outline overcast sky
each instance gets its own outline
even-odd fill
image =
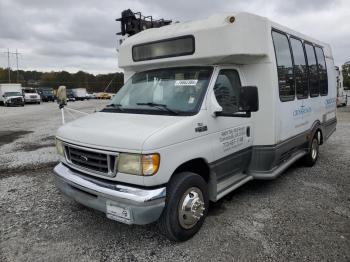
[[[82,0],[0,0],[0,67],[7,67],[7,58],[4,52],[9,48],[12,53],[17,49],[22,54],[19,58],[19,65],[21,69],[49,71],[54,70],[63,70],[74,72],[81,70],[93,73],[103,73],[119,71],[117,60],[116,43],[116,33],[120,31],[120,25],[114,20],[120,16],[122,10],[130,8],[134,11],[140,11],[145,15],[151,15],[156,18],[172,19],[174,21],[187,21],[196,19],[205,18],[215,13],[245,11],[265,16],[274,21],[322,41],[331,44],[336,64],[340,65],[350,60],[350,0],[272,0],[268,1],[260,0],[232,0],[228,1],[212,0]],[[15,67],[15,57],[11,55],[11,67]]]

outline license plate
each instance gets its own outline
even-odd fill
[[[106,204],[106,214],[107,218],[125,223],[130,223],[130,218],[131,218],[130,214],[130,210],[128,208],[120,207],[113,202],[111,201],[107,201]]]

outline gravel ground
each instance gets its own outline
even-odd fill
[[[53,185],[52,167],[56,159],[53,147],[53,138],[55,131],[60,124],[60,113],[55,104],[44,104],[39,106],[35,105],[22,108],[0,108],[0,202],[0,261],[258,261],[350,261],[350,106],[339,109],[337,130],[321,149],[319,162],[312,168],[306,168],[297,163],[275,181],[252,181],[227,196],[218,203],[211,206],[209,214],[203,227],[195,237],[184,243],[174,243],[169,241],[158,232],[156,225],[138,226],[128,226],[107,219],[104,214],[84,207],[63,197]],[[106,101],[72,102],[72,107],[92,112],[94,107],[102,107]]]
[[[24,169],[40,167],[50,163],[59,161],[54,148],[54,136],[58,128],[62,124],[61,113],[56,103],[43,103],[40,105],[26,105],[24,108],[20,107],[0,107],[0,144],[1,148],[0,153],[0,172],[6,170],[16,168]],[[80,101],[69,103],[68,107],[90,113],[105,106],[109,102],[106,100],[92,100],[90,101]],[[65,117],[67,122],[83,115],[78,113],[65,113]]]

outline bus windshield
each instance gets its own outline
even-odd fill
[[[199,110],[213,71],[213,67],[179,67],[177,68],[171,68],[159,69],[135,73],[117,93],[113,99],[111,104],[102,111],[106,112],[121,112],[151,114],[193,115]]]

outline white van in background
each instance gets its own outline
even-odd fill
[[[0,84],[0,104],[2,104],[5,106],[14,106],[18,105],[20,106],[24,106],[24,97],[23,99],[21,84],[14,84],[8,83],[10,84]]]
[[[342,72],[339,68],[338,66],[335,66],[336,75],[337,87],[337,106],[346,106],[347,104],[348,97],[347,93],[344,89],[343,82],[343,76]]]
[[[25,103],[33,103],[40,104],[41,102],[41,98],[39,94],[36,90],[35,88],[27,87],[23,87],[22,90],[24,97]]]
[[[62,161],[54,168],[56,185],[63,194],[87,206],[105,212],[108,218],[128,224],[147,224],[158,220],[161,230],[170,240],[183,241],[193,236],[201,227],[207,214],[210,201],[216,201],[252,179],[273,179],[280,175],[292,164],[301,158],[306,166],[313,166],[318,159],[320,147],[336,129],[336,79],[332,53],[329,45],[297,32],[262,17],[246,13],[239,13],[232,15],[215,15],[205,20],[174,24],[146,30],[127,38],[120,47],[118,65],[125,70],[126,82],[106,108],[99,112],[77,119],[59,128],[56,138],[56,147]]]
[[[87,92],[86,88],[76,88],[71,90],[73,91],[75,100],[79,100],[83,101],[83,100],[87,99]]]

